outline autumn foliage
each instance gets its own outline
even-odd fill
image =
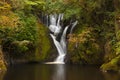
[[[19,21],[19,17],[11,11],[11,7],[10,4],[9,4],[5,2],[1,2],[0,0],[0,27],[3,27],[1,28],[6,27],[13,28],[18,26]]]

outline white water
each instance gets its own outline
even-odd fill
[[[61,30],[60,21],[62,17],[62,15],[60,13],[59,15],[55,14],[53,16],[51,13],[50,18],[50,23],[49,27],[50,31],[54,33],[54,35],[55,35],[59,34]],[[58,22],[57,20],[58,17]]]
[[[50,15],[50,23],[49,27],[50,31],[54,33],[54,34],[55,35],[51,34],[50,35],[52,38],[57,49],[59,54],[57,58],[55,59],[54,63],[64,63],[64,58],[66,54],[66,40],[65,37],[66,39],[66,34],[68,27],[65,28],[61,37],[61,39],[59,43],[56,39],[57,35],[61,32],[62,26],[61,28],[60,22],[63,18],[63,14],[58,14],[60,15],[53,14],[55,15]],[[62,43],[61,44],[61,42],[62,42]]]
[[[71,34],[75,26],[77,25],[78,21],[76,21],[72,23],[72,27],[70,33]]]
[[[59,55],[55,61],[53,62],[64,62],[64,59],[63,59],[65,55],[65,53],[60,43],[56,40],[54,35],[50,34],[53,40],[56,47],[58,51]]]
[[[60,41],[60,42],[55,39],[57,38],[59,33],[62,31],[63,27],[63,25],[62,27],[60,23],[63,19],[64,14],[63,16],[63,14],[56,15],[58,14],[51,14],[50,16],[49,14],[50,23],[49,27],[48,25],[50,31],[54,33],[49,35],[51,36],[56,47],[59,54],[58,57],[53,61],[55,62],[49,62],[45,64],[64,64],[64,60],[65,56],[67,53],[67,42],[66,38],[67,34],[67,31],[69,27],[69,25],[65,27],[61,36]],[[77,24],[77,21],[73,23],[72,22],[72,26],[70,32],[71,34],[73,29]],[[48,20],[48,17],[47,18]]]
[[[66,52],[67,54],[67,43],[66,38],[66,34],[68,27],[68,25],[64,30],[62,35],[61,38],[60,43],[62,48],[65,54]]]

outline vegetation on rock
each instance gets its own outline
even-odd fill
[[[2,50],[7,58],[8,63],[12,63],[16,61],[43,61],[49,58],[50,58],[51,52],[53,52],[49,49],[52,49],[51,41],[49,38],[48,32],[49,32],[41,22],[40,19],[41,13],[45,14],[60,13],[64,13],[64,18],[63,22],[65,22],[65,24],[70,23],[68,22],[77,20],[78,24],[76,28],[74,29],[73,33],[68,36],[67,36],[69,44],[68,45],[68,62],[74,63],[85,64],[98,64],[102,65],[101,68],[102,70],[106,71],[112,70],[119,71],[120,63],[120,27],[119,29],[120,23],[120,0],[0,0],[0,45],[2,46]]]

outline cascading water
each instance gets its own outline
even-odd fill
[[[48,20],[47,21],[47,24],[45,24],[50,28],[48,29],[53,33],[50,33],[50,37],[51,36],[56,47],[59,54],[57,58],[56,58],[54,62],[49,62],[46,64],[56,64],[54,63],[59,64],[57,63],[62,64],[64,64],[64,59],[67,52],[67,42],[66,38],[67,34],[67,31],[70,26],[71,25],[69,25],[64,28],[62,28],[64,27],[60,25],[62,24],[60,24],[63,19],[63,14],[58,14],[60,15],[54,14],[49,15],[49,18],[48,17],[47,15],[47,20],[48,19],[50,19]],[[73,28],[77,25],[77,21],[76,21],[72,23],[70,33],[72,33]],[[58,39],[57,41],[57,38],[62,31],[62,34],[59,41]],[[48,26],[48,21],[51,21],[50,22],[49,26]]]

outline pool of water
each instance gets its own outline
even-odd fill
[[[21,65],[13,65],[9,67],[7,72],[4,75],[1,80],[120,80],[120,75],[115,73],[104,73],[100,71],[98,67],[89,66],[73,65],[56,64],[23,64]]]

